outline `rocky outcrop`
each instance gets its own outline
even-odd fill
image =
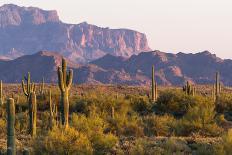
[[[85,22],[78,24],[67,24],[60,21],[56,11],[47,11],[32,7],[21,7],[11,4],[0,7],[0,56],[4,56],[10,58],[15,58],[24,55],[32,54],[37,51],[44,50],[51,51],[55,51],[65,56],[71,60],[80,63],[85,63],[99,58],[107,54],[110,54],[116,56],[130,57],[131,55],[150,50],[145,34],[136,31],[125,29],[116,29],[102,28]]]

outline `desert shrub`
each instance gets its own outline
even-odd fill
[[[16,113],[15,128],[17,131],[23,132],[27,132],[28,128],[28,116],[26,112],[22,112],[20,113]]]
[[[154,146],[154,142],[153,144],[152,142],[147,140],[148,139],[140,138],[135,140],[135,143],[131,148],[130,147],[128,152],[131,154],[136,155],[153,155],[153,154],[157,155],[161,155],[164,151],[164,149],[160,147]]]
[[[4,119],[0,119],[0,136],[2,134],[6,134],[6,121]]]
[[[105,128],[104,120],[99,117],[98,115],[93,115],[88,117],[84,115],[78,115],[74,113],[73,112],[71,119],[71,126],[75,128],[78,131],[82,133],[84,133],[90,137],[96,133],[103,133],[104,128]]]
[[[166,115],[162,116],[154,115],[151,115],[144,117],[143,122],[144,128],[144,132],[146,136],[167,136],[171,134],[172,132],[173,124],[175,123],[175,119],[173,117]]]
[[[232,111],[232,95],[228,93],[221,93],[219,97],[217,102],[218,102],[217,106],[216,107],[217,112],[223,113],[225,112]]]
[[[149,102],[148,98],[147,98],[143,96],[138,97],[134,96],[133,98],[132,96],[130,100],[131,102],[132,109],[141,115],[143,115],[147,114],[151,112],[152,106],[151,102]]]
[[[201,144],[203,143],[198,143],[194,146],[196,149],[195,154],[204,155],[223,155],[225,154],[223,146],[220,144],[211,144],[207,143]]]
[[[94,154],[98,155],[102,155],[111,153],[113,152],[115,147],[118,142],[118,138],[115,136],[111,134],[104,134],[100,133],[96,133],[90,138],[94,149]]]
[[[189,107],[194,106],[197,102],[195,97],[188,95],[187,95],[181,91],[176,90],[168,90],[170,91],[161,92],[157,100],[157,103],[154,108],[155,108],[156,112],[161,113],[168,113],[173,115],[177,117],[182,117],[188,111]]]
[[[73,128],[69,128],[65,130],[57,129],[59,128],[54,128],[53,130],[48,132],[48,135],[42,138],[39,137],[34,140],[34,145],[33,143],[34,150],[36,154],[54,154],[58,155],[71,154],[76,154],[85,155],[92,154],[93,150],[90,142],[87,137],[84,134],[80,133]]]
[[[177,135],[182,135],[187,136],[194,133],[197,133],[201,135],[210,136],[219,136],[222,131],[222,129],[216,124],[215,115],[216,114],[214,109],[215,109],[214,103],[212,102],[213,101],[206,98],[200,97],[198,99],[197,105],[194,106],[189,108],[188,112],[184,116],[177,124],[176,130]]]
[[[232,153],[232,146],[231,148],[232,144],[232,129],[229,129],[227,133],[223,136],[223,147],[226,155],[231,155]]]
[[[184,140],[179,139],[175,139],[171,137],[172,138],[167,138],[169,139],[162,144],[161,145],[161,146],[164,150],[163,154],[189,154],[191,153],[191,149],[188,146],[186,141]]]
[[[89,107],[91,103],[87,101],[84,99],[75,99],[75,103],[74,101],[70,106],[70,111],[83,114],[87,115],[89,114],[89,110],[88,107]]]

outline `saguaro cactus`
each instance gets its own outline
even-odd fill
[[[215,80],[214,91],[212,91],[216,94],[214,95],[215,97],[214,98],[216,103],[218,104],[218,101],[221,91],[222,88],[221,87],[222,84],[220,82],[220,76],[219,72],[216,72]]]
[[[111,118],[114,119],[115,117],[115,110],[113,106],[111,108]]]
[[[50,112],[49,124],[49,128],[52,129],[55,123],[55,121],[57,117],[57,108],[56,104],[53,104],[52,101],[52,97],[51,88],[49,91],[49,98]]]
[[[45,82],[43,81],[45,81],[43,76],[42,83],[39,84],[39,91],[40,95],[44,95]]]
[[[152,67],[152,101],[156,101],[158,97],[158,90],[157,86],[158,86],[156,81],[155,80],[155,73],[154,64]]]
[[[191,85],[190,85],[189,81],[187,81],[186,85],[183,86],[183,91],[184,91],[186,95],[190,95],[194,96],[196,91],[195,87],[194,87]]]
[[[35,92],[35,85],[36,84],[32,83],[31,84],[30,73],[29,71],[27,76],[28,77],[24,76],[24,79],[23,81],[22,79],[22,84],[22,88],[24,93],[27,98],[27,100],[29,100],[30,94],[33,92]],[[26,83],[27,81],[26,86],[24,82],[24,81],[25,79]]]
[[[10,155],[16,155],[16,151],[15,136],[15,108],[14,99],[10,98],[7,101],[7,154]]]
[[[33,138],[34,137],[36,136],[36,129],[37,113],[37,105],[36,96],[35,92],[31,92],[29,99],[29,117],[30,115],[29,120],[29,132]]]
[[[65,59],[63,57],[62,62],[62,68],[60,65],[58,68],[58,82],[61,93],[61,99],[60,103],[62,118],[62,124],[67,128],[69,124],[68,120],[69,114],[69,98],[68,100],[69,92],[70,88],[71,88],[73,76],[73,70],[70,69],[68,73],[67,72],[67,64]]]
[[[0,82],[0,105],[3,105],[3,92],[2,83],[2,79]]]

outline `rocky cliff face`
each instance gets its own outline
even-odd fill
[[[124,29],[115,29],[103,28],[92,25],[85,22],[80,24],[67,24],[60,21],[56,11],[47,11],[32,7],[21,7],[14,5],[5,5],[0,8],[0,56],[3,56],[11,58],[15,58],[23,55],[32,54],[38,51],[42,50],[55,51],[78,63],[85,63],[94,60],[103,56],[106,54],[110,54],[116,56],[130,57],[131,55],[150,50],[145,34],[140,33],[132,30]]]

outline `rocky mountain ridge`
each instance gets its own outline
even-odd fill
[[[116,84],[139,85],[149,85],[151,81],[151,66],[155,64],[155,77],[159,85],[182,85],[187,80],[197,84],[209,84],[214,83],[215,77],[215,72],[218,71],[221,73],[221,80],[226,85],[232,85],[232,74],[230,70],[232,67],[232,60],[224,60],[219,58],[207,51],[194,54],[190,54],[178,53],[179,54],[166,53],[158,51],[154,51],[150,52],[143,52],[137,55],[134,55],[128,58],[109,55],[109,54],[88,64],[82,65],[76,63],[68,59],[68,66],[74,70],[74,83],[81,84],[85,83],[90,84]],[[11,83],[20,82],[22,75],[27,73],[28,71],[31,72],[33,81],[38,82],[44,77],[46,82],[56,83],[57,79],[57,68],[61,63],[62,55],[56,52],[42,51],[35,54],[20,57],[14,60],[0,60],[0,69],[1,71],[0,78],[5,82]]]
[[[0,6],[0,55],[12,59],[24,55],[33,54],[37,51],[45,50],[48,51],[55,51],[65,56],[71,60],[80,63],[86,63],[99,58],[107,54],[111,54],[117,56],[130,57],[131,55],[138,54],[141,52],[149,51],[150,49],[148,45],[147,39],[145,34],[135,31],[127,29],[116,29],[102,28],[85,22],[78,24],[68,24],[61,21],[56,11],[48,11],[33,7],[22,7],[11,4]]]

